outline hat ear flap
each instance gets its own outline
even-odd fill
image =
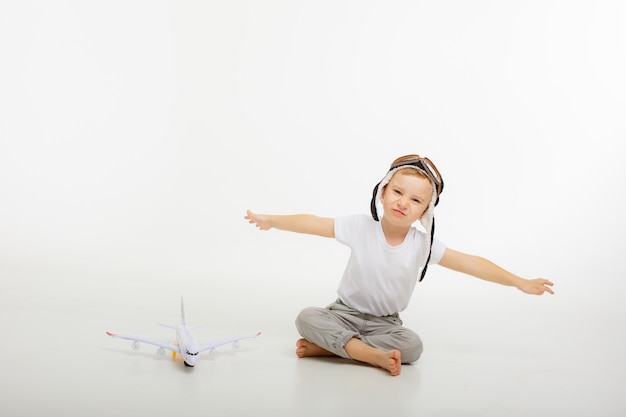
[[[380,183],[378,183],[374,188],[373,190],[371,203],[370,207],[372,216],[375,221],[379,221],[379,217],[378,217],[376,200]]]

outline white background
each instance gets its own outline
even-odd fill
[[[1,412],[10,416],[67,415],[313,415],[360,411],[362,415],[388,409],[399,415],[459,416],[622,415],[626,412],[624,343],[626,274],[622,259],[624,226],[623,182],[626,177],[621,148],[626,132],[626,5],[620,1],[267,1],[3,1],[0,5],[0,323],[2,333]],[[432,267],[402,318],[423,337],[427,349],[422,359],[394,379],[370,367],[337,366],[336,361],[297,360],[292,350],[297,334],[292,321],[303,306],[328,304],[332,299],[349,251],[334,241],[276,231],[259,232],[243,220],[246,209],[271,213],[307,212],[327,216],[368,212],[371,191],[395,157],[411,152],[427,156],[438,165],[446,184],[436,215],[438,238],[455,249],[484,256],[520,275],[553,279],[557,295],[536,297]],[[188,320],[211,324],[197,335],[201,339],[262,330],[262,338],[242,343],[242,351],[202,362],[190,373],[177,362],[155,359],[151,348],[135,353],[123,342],[105,337],[105,330],[162,337],[172,335],[153,323],[178,321],[180,296],[185,296]]]

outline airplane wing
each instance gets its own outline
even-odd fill
[[[215,348],[219,346],[224,345],[230,343],[235,343],[239,341],[244,339],[255,338],[259,336],[262,332],[258,332],[257,334],[251,335],[240,336],[227,338],[225,339],[217,340],[200,344],[199,351],[201,352]]]
[[[106,334],[112,337],[124,339],[132,341],[141,342],[161,347],[175,352],[180,353],[178,345],[172,342],[156,339],[148,338],[126,335],[115,334],[107,331]]]

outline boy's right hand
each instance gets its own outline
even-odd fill
[[[243,217],[250,222],[249,223],[254,225],[261,230],[268,230],[272,228],[271,219],[269,215],[257,214],[253,213],[249,210],[247,210],[247,214]]]

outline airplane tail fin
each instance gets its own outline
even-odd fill
[[[181,297],[181,312],[182,324],[186,324],[185,314],[184,310],[184,306],[183,297]]]
[[[181,314],[182,324],[185,325],[186,323],[185,317],[184,306],[183,298],[181,296]],[[178,327],[170,324],[158,323],[161,326],[170,328],[175,329]]]

